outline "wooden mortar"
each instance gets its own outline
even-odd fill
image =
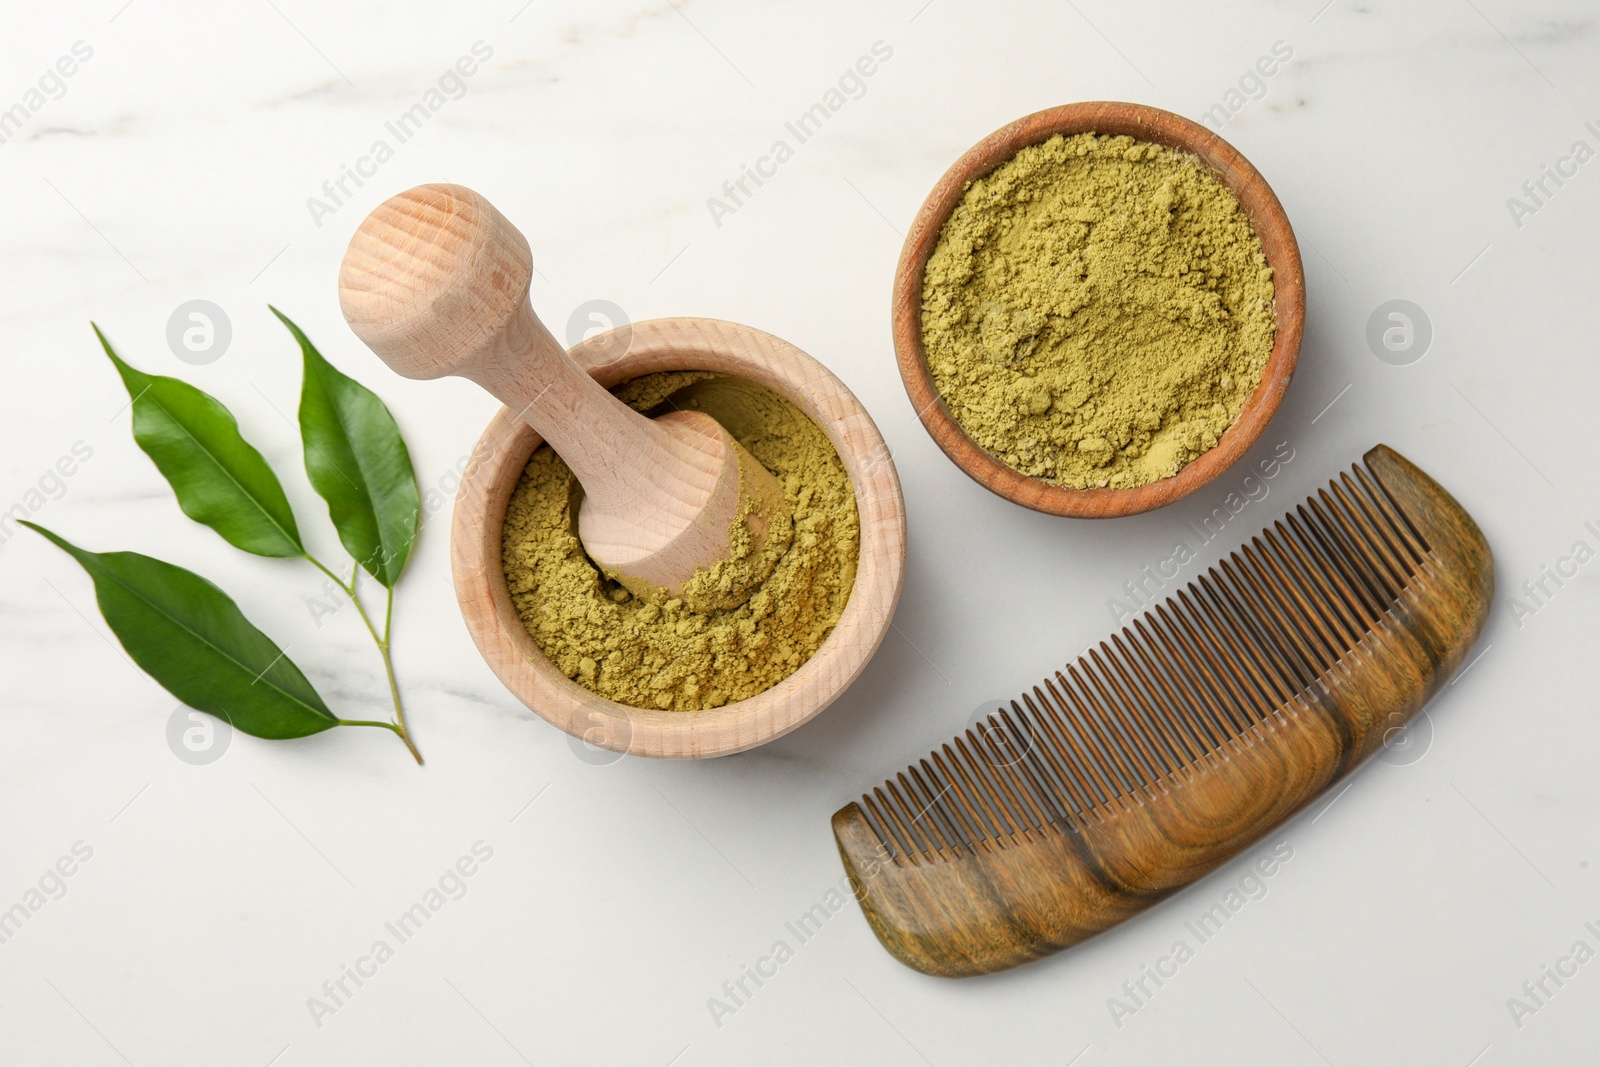
[[[905,566],[905,508],[897,475],[886,445],[865,408],[837,377],[806,353],[776,337],[750,327],[714,319],[673,317],[636,323],[590,337],[567,353],[605,387],[657,371],[704,370],[748,379],[784,397],[818,425],[838,453],[854,488],[862,538],[854,585],[843,615],[823,645],[788,678],[754,697],[705,711],[666,711],[636,708],[603,698],[566,677],[535,644],[512,603],[502,567],[502,529],[510,497],[541,437],[509,408],[502,408],[481,436],[458,491],[452,527],[452,576],[468,631],[492,670],[515,696],[543,719],[592,745],[619,752],[661,758],[705,758],[748,750],[791,731],[821,712],[857,678],[885,636],[898,600]]]

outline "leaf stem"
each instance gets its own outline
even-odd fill
[[[337,724],[343,726],[361,726],[383,728],[398,733],[398,729],[394,723],[386,721],[374,720],[352,720],[338,719]]]
[[[387,640],[380,637],[360,598],[356,593],[353,579],[350,591],[352,601],[372,638],[387,662]],[[392,599],[392,589],[390,594]]]
[[[340,589],[353,596],[354,592],[355,572],[348,583],[343,581],[322,563],[307,552],[303,557],[337,585]]]
[[[349,584],[342,582],[332,571],[307,552],[304,558],[347,593],[379,651],[382,659],[395,713],[395,723],[383,723],[370,721],[340,720],[342,725],[355,725],[382,726],[391,730],[402,740],[420,766],[424,761],[409,732],[394,670],[390,647],[394,599],[393,587],[386,587],[387,597],[383,632],[381,637],[355,588],[360,571],[359,562],[354,566]]]
[[[387,602],[385,616],[384,636],[379,646],[384,663],[396,716],[397,733],[413,755],[419,765],[423,764],[423,759],[410,736],[393,666],[390,648],[390,638],[394,598],[394,587],[387,587]]]

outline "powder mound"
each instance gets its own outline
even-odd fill
[[[926,268],[922,298],[922,339],[934,382],[955,419],[975,442],[1015,470],[1073,488],[1134,487],[1168,477],[1218,443],[1260,381],[1275,339],[1272,275],[1258,239],[1237,199],[1195,158],[1132,137],[1085,133],[1027,147],[987,176],[970,183],[944,227]]]
[[[567,465],[546,445],[534,451],[510,500],[502,537],[502,562],[513,604],[534,642],[566,676],[601,696],[635,707],[677,711],[705,710],[753,696],[787,678],[821,646],[843,613],[853,587],[860,537],[853,488],[841,461],[823,431],[788,401],[747,380],[701,372],[668,372],[637,378],[613,390],[628,405],[651,414],[673,407],[701,410],[717,419],[780,482],[792,514],[793,542],[749,600],[734,610],[709,614],[694,612],[676,598],[653,602],[635,597],[601,573],[585,553],[576,531],[576,503],[582,491]]]

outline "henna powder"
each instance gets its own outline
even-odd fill
[[[612,391],[632,408],[654,415],[673,408],[701,410],[717,419],[780,482],[792,514],[793,538],[786,552],[748,601],[734,610],[698,613],[676,598],[640,599],[603,574],[587,556],[577,535],[576,518],[580,489],[568,466],[546,445],[534,451],[510,499],[502,536],[502,563],[513,603],[534,642],[566,676],[601,696],[630,706],[677,711],[704,710],[754,696],[790,676],[822,645],[844,611],[853,585],[861,538],[853,488],[841,460],[821,429],[787,400],[748,380],[701,371],[646,374]]]
[[[1134,487],[1170,476],[1217,443],[1260,382],[1275,339],[1272,271],[1239,201],[1197,160],[1173,149],[1128,137],[1085,133],[1028,146],[988,175],[970,183],[943,228],[925,271],[922,298],[922,339],[932,377],[953,417],[976,443],[1019,472],[1073,488]]]

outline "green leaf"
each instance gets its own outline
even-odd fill
[[[376,395],[329,364],[291,319],[271,308],[300,344],[304,360],[304,381],[299,414],[307,474],[314,488],[328,504],[330,516],[348,553],[381,584],[392,588],[405,567],[420,524],[420,499],[409,451],[389,410]]]
[[[74,557],[93,579],[101,614],[135,663],[182,703],[226,720],[236,728],[257,737],[276,739],[308,736],[341,724],[303,674],[276,644],[246,619],[232,599],[210,582],[189,570],[134,552],[94,553],[78,548],[52,532],[30,522],[22,522]]]
[[[261,454],[241,437],[236,419],[220,401],[176,378],[146,374],[128,365],[117,354],[96,325],[95,333],[131,395],[133,438],[170,484],[185,515],[211,528],[237,548],[265,557],[294,557],[305,555],[296,522],[281,484]]]

